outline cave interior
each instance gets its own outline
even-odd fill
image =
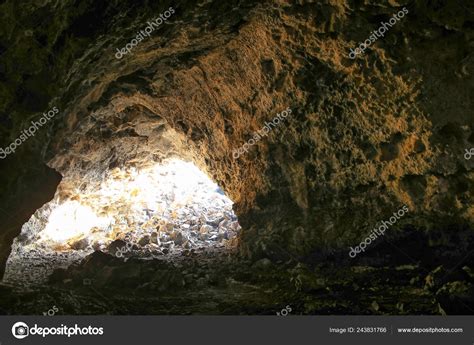
[[[474,143],[474,6],[466,1],[428,0],[365,2],[348,0],[326,1],[295,0],[283,1],[146,1],[0,1],[0,143],[2,148],[0,198],[0,314],[40,314],[54,305],[63,314],[274,314],[291,305],[292,314],[435,314],[474,314],[474,161],[465,157]],[[348,52],[404,7],[406,14],[387,33],[353,60]],[[128,43],[148,26],[154,29],[132,46]],[[33,125],[35,134],[15,140]],[[160,25],[148,23],[162,14]],[[374,230],[387,221],[383,234]]]

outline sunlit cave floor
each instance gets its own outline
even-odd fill
[[[99,251],[90,254],[78,265],[65,269],[56,270],[50,277],[48,284],[22,289],[6,284],[0,285],[0,309],[3,314],[42,314],[56,306],[59,314],[167,315],[209,314],[214,315],[276,315],[289,306],[291,315],[364,314],[415,315],[474,314],[474,259],[470,256],[439,248],[424,251],[423,257],[415,254],[423,252],[418,248],[404,248],[410,259],[387,243],[378,248],[376,253],[370,253],[354,262],[335,256],[326,258],[325,263],[314,264],[298,262],[298,258],[275,259],[271,261],[266,258],[251,262],[239,258],[236,252],[215,248],[179,256],[171,260],[156,259],[146,260],[131,258],[127,261]],[[401,249],[406,239],[394,244]],[[433,260],[438,254],[439,260]]]

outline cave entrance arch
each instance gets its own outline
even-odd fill
[[[192,162],[173,157],[142,167],[128,166],[111,168],[103,174],[100,183],[92,184],[94,188],[84,188],[89,182],[86,175],[82,181],[71,183],[71,179],[64,179],[67,188],[60,185],[53,200],[36,211],[27,223],[23,225],[21,234],[15,239],[5,272],[4,281],[23,284],[43,282],[54,269],[69,266],[95,251],[103,251],[126,261],[130,258],[171,260],[175,257],[208,250],[230,250],[236,247],[240,226],[232,208],[232,202],[214,182]]]

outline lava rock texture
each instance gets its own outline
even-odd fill
[[[474,212],[474,159],[464,159],[465,150],[474,146],[474,5],[468,0],[389,0],[159,1],[25,1],[5,0],[0,3],[0,142],[5,148],[41,113],[57,106],[61,112],[7,158],[0,161],[0,204],[2,224],[0,231],[0,274],[14,238],[33,211],[52,198],[62,174],[64,193],[87,174],[98,174],[117,166],[142,164],[175,155],[191,160],[212,177],[232,200],[242,229],[238,254],[246,260],[293,260],[312,265],[318,262],[354,263],[382,267],[382,263],[428,265],[426,276],[439,265],[458,262],[472,267]],[[384,239],[373,243],[368,251],[352,261],[347,254],[350,246],[358,245],[375,226],[405,205],[410,211],[386,232]],[[119,60],[115,50],[123,48],[152,19],[172,6],[176,12],[159,28]],[[404,7],[409,12],[355,60],[349,57],[350,51]],[[289,107],[292,115],[236,160],[232,151],[239,148],[269,121]],[[437,292],[441,299],[457,287],[452,284]],[[439,310],[419,307],[416,312],[433,313]],[[316,281],[307,291],[323,289]],[[405,263],[400,251],[414,259]],[[377,304],[371,304],[375,313],[380,309]],[[307,312],[323,309],[307,307]]]

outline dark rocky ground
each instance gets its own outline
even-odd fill
[[[465,233],[460,235],[471,241],[462,251],[439,244],[424,249],[417,235],[397,240],[383,240],[376,250],[368,251],[354,262],[346,259],[347,253],[339,253],[326,258],[325,263],[311,264],[311,259],[293,258],[289,253],[286,259],[273,262],[266,258],[253,262],[240,259],[234,253],[220,249],[187,252],[181,256],[150,260],[130,259],[126,261],[102,252],[96,252],[88,256],[83,262],[68,269],[58,269],[49,277],[49,282],[41,285],[17,287],[1,285],[0,306],[3,314],[41,314],[54,306],[59,309],[58,314],[116,314],[120,315],[169,314],[177,315],[198,314],[252,315],[256,314],[273,315],[289,306],[291,315],[302,314],[386,314],[390,315],[435,314],[472,314],[474,310],[474,262],[472,237]]]

